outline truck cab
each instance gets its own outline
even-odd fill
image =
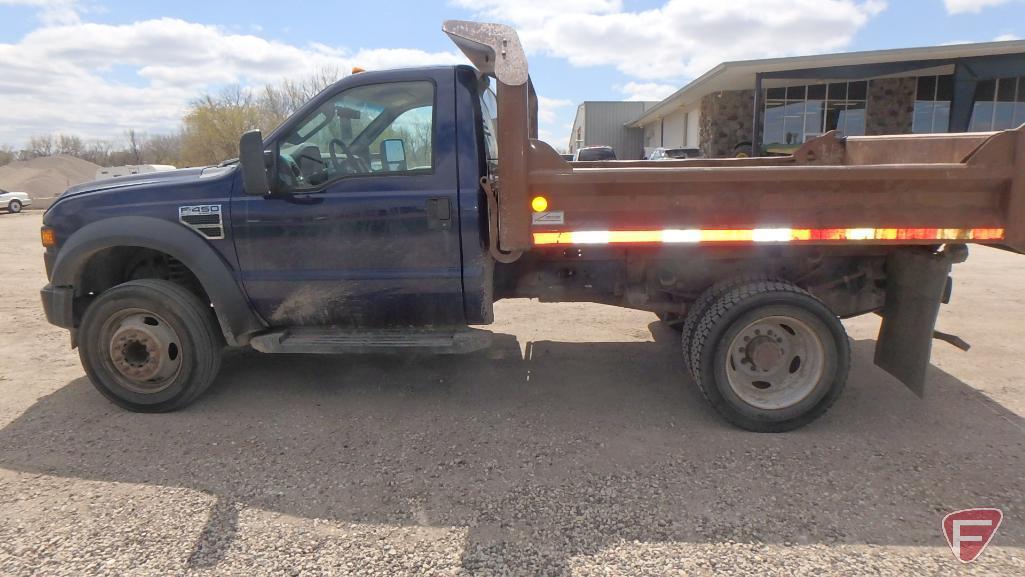
[[[483,301],[490,278],[483,264],[480,229],[483,140],[479,80],[471,67],[441,67],[355,74],[326,90],[266,138],[262,148],[272,155],[268,193],[247,195],[243,184],[231,198],[229,222],[242,284],[257,313],[271,326],[324,326],[377,327],[480,324],[490,319],[490,304]]]

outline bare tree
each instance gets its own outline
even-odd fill
[[[53,135],[42,135],[40,136],[34,136],[29,139],[27,148],[24,152],[23,156],[30,158],[52,156],[54,152],[54,139]]]
[[[17,159],[17,153],[11,146],[7,145],[0,145],[0,166],[6,165],[12,162]]]
[[[63,134],[58,134],[55,139],[55,150],[56,154],[66,155],[80,157],[83,152],[83,142],[78,136]]]
[[[326,88],[339,80],[343,76],[337,68],[320,68],[309,76],[295,80],[287,79],[276,85],[266,85],[260,95],[259,102],[264,114],[261,125],[262,129],[268,131],[276,127],[310,100]]]
[[[146,138],[141,147],[141,156],[143,163],[150,164],[155,164],[180,165],[182,154],[182,133],[177,133],[151,136]]]
[[[129,146],[128,152],[130,153],[134,161],[133,164],[141,164],[141,161],[139,148],[138,136],[134,128],[132,128],[125,131],[125,136],[128,142]]]

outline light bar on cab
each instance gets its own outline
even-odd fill
[[[591,231],[533,232],[533,245],[594,245],[617,244],[683,244],[748,242],[757,243],[775,243],[841,241],[982,241],[1004,240],[1004,228],[839,228],[816,229],[766,228],[762,229],[673,229],[642,231]]]

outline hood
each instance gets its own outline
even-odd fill
[[[214,166],[202,168],[190,168],[125,176],[89,182],[70,187],[60,195],[59,199],[95,192],[132,187],[139,187],[158,184],[162,185],[191,183],[204,178],[211,178],[227,174],[235,169],[234,165],[227,166]]]

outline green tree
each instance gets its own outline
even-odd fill
[[[182,159],[187,166],[200,166],[213,164],[238,156],[238,138],[246,131],[261,127],[262,111],[252,94],[237,86],[225,90],[218,96],[206,95],[194,101],[184,119],[182,139],[183,149]]]

